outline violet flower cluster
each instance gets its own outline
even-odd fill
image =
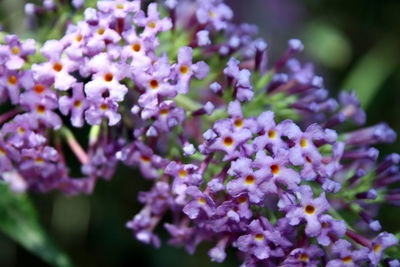
[[[96,8],[84,9],[84,19],[75,24],[68,23],[66,33],[59,40],[49,40],[39,46],[33,39],[21,40],[16,35],[6,35],[0,49],[0,99],[8,110],[0,116],[0,176],[15,192],[60,190],[68,194],[91,193],[98,178],[112,178],[118,161],[139,169],[143,176],[153,184],[151,190],[138,194],[143,207],[127,224],[139,241],[159,247],[161,242],[154,230],[161,225],[170,235],[169,244],[183,246],[191,254],[202,241],[214,244],[208,253],[212,261],[224,262],[227,248],[235,247],[244,266],[356,266],[366,264],[377,266],[384,260],[390,267],[400,265],[389,251],[399,245],[396,236],[384,231],[376,217],[382,203],[399,204],[399,153],[380,158],[374,144],[394,142],[397,134],[385,123],[356,129],[348,124],[364,125],[366,117],[355,95],[350,92],[342,92],[337,100],[330,98],[321,77],[314,73],[312,64],[303,64],[294,57],[304,48],[298,39],[290,40],[286,51],[274,65],[267,61],[267,43],[257,37],[257,26],[232,23],[233,11],[221,0],[182,1],[167,0],[161,4],[151,3],[145,7],[138,1],[97,1]],[[69,149],[80,160],[82,177],[71,177],[65,153]],[[88,143],[85,147],[74,137],[75,127],[88,133]],[[30,4],[26,9],[31,17],[38,13],[39,8]],[[45,10],[53,10],[52,1],[44,1]],[[355,221],[343,220],[346,214],[356,215]],[[76,9],[83,7],[83,1],[72,1]]]

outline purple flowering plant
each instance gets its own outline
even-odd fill
[[[68,194],[91,194],[98,180],[113,178],[118,162],[138,169],[148,182],[149,191],[139,193],[138,200],[144,207],[126,224],[138,241],[158,247],[163,243],[158,234],[158,229],[171,235],[168,244],[183,247],[191,254],[202,241],[212,245],[208,253],[211,261],[224,262],[229,247],[234,249],[243,266],[378,266],[384,262],[390,266],[399,266],[398,233],[388,233],[380,224],[378,216],[380,204],[399,205],[399,153],[380,157],[376,144],[393,142],[397,135],[386,123],[365,126],[366,116],[353,92],[341,92],[338,99],[330,97],[322,78],[314,73],[312,64],[300,62],[296,57],[304,48],[300,39],[289,40],[286,52],[275,62],[267,61],[269,52],[267,42],[257,37],[257,27],[249,24],[234,24],[232,9],[221,0],[169,0],[156,2],[116,0],[112,1],[71,1],[77,15],[65,21],[66,30],[59,38],[44,40],[23,39],[1,31],[0,60],[0,101],[4,107],[0,120],[0,171],[2,194],[25,203],[19,194],[27,191],[46,192],[58,190]],[[58,265],[70,264],[65,254],[53,259],[2,224],[0,229],[49,262]],[[27,4],[25,10],[30,19],[70,7],[51,1],[44,1],[42,6]],[[64,155],[67,150],[72,152],[80,163],[80,177],[71,177],[68,158]],[[75,134],[79,127],[88,133],[87,144]],[[2,210],[10,203],[1,200]]]

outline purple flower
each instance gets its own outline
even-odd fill
[[[203,178],[198,172],[198,168],[196,165],[188,164],[183,165],[176,162],[172,160],[167,166],[164,173],[173,176],[174,178],[172,185],[172,192],[178,195],[184,194],[186,190],[188,185],[198,185],[202,182]]]
[[[128,90],[126,86],[118,82],[124,78],[125,78],[126,74],[121,70],[125,66],[111,62],[107,53],[102,53],[92,58],[88,63],[88,65],[91,71],[94,72],[92,81],[88,82],[85,86],[85,92],[89,100],[98,101],[100,98],[109,99],[115,102],[123,101],[124,97]]]
[[[25,97],[21,96],[21,104],[30,111],[30,113],[33,119],[38,120],[42,122],[49,127],[51,127],[54,129],[59,129],[62,124],[61,118],[52,110],[58,108],[58,104],[55,99],[43,98],[36,94],[32,94],[30,95],[25,95]]]
[[[294,170],[285,166],[289,164],[288,151],[281,148],[277,153],[274,158],[266,155],[264,151],[257,152],[254,162],[253,166],[261,169],[265,169],[268,174],[267,181],[262,185],[268,193],[278,194],[278,184],[282,184],[286,186],[288,190],[292,191],[296,190],[300,181],[300,175]]]
[[[150,205],[152,213],[156,215],[162,215],[163,212],[173,203],[170,194],[170,187],[168,183],[160,181],[160,182],[155,183],[151,191],[149,192],[140,192],[139,195],[139,201],[148,205]]]
[[[200,24],[206,24],[210,23],[217,31],[227,28],[228,24],[227,22],[233,17],[233,12],[228,6],[223,3],[219,3],[215,1],[209,0],[204,1],[198,1],[198,7],[197,5],[196,15],[197,19]]]
[[[391,143],[395,140],[397,136],[395,132],[385,123],[381,123],[374,126],[372,126],[358,130],[352,132],[345,135],[345,143],[348,145],[370,145],[378,143]]]
[[[307,224],[305,229],[305,233],[309,236],[315,237],[321,233],[322,225],[320,215],[325,211],[329,210],[329,204],[325,197],[325,193],[321,193],[321,195],[317,198],[313,198],[313,192],[311,187],[305,185],[299,187],[299,195],[298,197],[300,201],[299,205],[293,206],[286,214],[287,219],[288,217],[290,225],[298,225],[301,220],[305,220]]]
[[[356,266],[367,259],[368,249],[364,247],[361,248],[356,250],[357,249],[352,249],[352,247],[351,243],[346,240],[340,239],[336,241],[332,247],[332,253],[336,254],[340,258],[331,260],[327,263],[327,267],[343,266],[345,267]]]
[[[148,106],[143,109],[141,113],[141,118],[145,120],[148,119],[154,119],[153,126],[160,132],[168,132],[174,127],[181,124],[185,120],[186,116],[185,115],[185,111],[181,108],[176,107],[176,103],[170,100],[167,100],[160,103],[156,106]]]
[[[21,68],[25,62],[28,55],[34,54],[36,50],[36,42],[32,39],[27,39],[22,43],[16,35],[6,35],[4,38],[6,45],[0,45],[0,63],[5,65],[9,70],[16,70]]]
[[[134,67],[135,69],[144,71],[148,70],[151,66],[152,60],[148,53],[154,50],[158,43],[155,38],[150,38],[146,39],[142,38],[137,35],[136,30],[131,30],[123,32],[123,36],[127,43],[127,45],[122,49],[121,53],[121,57],[124,61],[131,60],[130,65]]]
[[[196,33],[197,43],[200,46],[207,46],[211,44],[211,41],[209,37],[209,31],[205,30],[202,30]]]
[[[239,63],[240,63],[237,59],[233,58],[232,58],[228,61],[227,66],[224,70],[224,74],[225,74],[229,77],[235,80],[235,84],[234,84],[236,92],[235,97],[240,101],[249,101],[253,98],[254,92],[253,94],[253,89],[251,83],[251,73],[249,70],[245,69],[240,70],[239,67]]]
[[[19,101],[20,91],[23,86],[23,81],[24,77],[22,76],[26,75],[26,72],[22,72],[12,71],[4,69],[4,71],[0,66],[0,103],[9,98],[12,104],[14,105],[18,104]]]
[[[14,148],[3,141],[3,137],[1,135],[0,137],[0,175],[4,172],[13,170],[13,161],[18,161],[20,158],[19,151]]]
[[[116,158],[122,161],[128,165],[138,165],[140,169],[142,174],[145,178],[152,179],[159,178],[160,174],[158,170],[160,168],[165,168],[167,164],[165,162],[160,156],[154,154],[153,150],[143,143],[139,141],[135,141],[135,142],[125,147],[120,151],[116,153]]]
[[[96,101],[91,101],[90,104],[89,108],[85,111],[85,117],[87,122],[91,125],[99,125],[101,122],[102,118],[107,118],[108,120],[108,125],[111,126],[115,125],[121,120],[121,116],[118,112],[118,106],[115,102],[110,99],[100,99]]]
[[[392,234],[385,232],[381,232],[375,239],[372,243],[372,247],[369,253],[368,254],[368,258],[371,262],[372,264],[377,265],[380,261],[384,250],[387,248],[398,245],[398,239]]]
[[[73,87],[73,92],[72,96],[63,96],[59,98],[59,108],[62,114],[67,115],[71,112],[71,122],[73,126],[78,127],[82,127],[84,123],[83,114],[88,105],[87,101],[83,92],[83,83],[76,83]]]
[[[259,151],[266,148],[273,153],[276,154],[279,148],[286,148],[287,145],[281,138],[282,135],[286,136],[286,131],[284,135],[282,130],[286,130],[295,127],[294,123],[287,121],[277,126],[274,120],[274,113],[270,111],[266,111],[261,114],[257,117],[257,123],[259,136],[255,137],[252,144],[255,151]],[[281,126],[284,125],[284,127]]]
[[[214,129],[218,136],[213,141],[207,148],[210,152],[213,151],[225,151],[226,155],[223,160],[225,161],[238,155],[238,152],[235,150],[249,140],[252,136],[250,130],[243,128],[233,130],[233,126],[230,120],[222,120],[214,123]]]
[[[283,237],[279,231],[275,230],[265,218],[261,217],[260,219],[253,220],[248,227],[248,234],[240,236],[236,241],[235,245],[238,249],[242,251],[253,255],[261,260],[266,259],[270,257],[282,257],[284,253],[281,247],[288,247],[292,244]]]
[[[140,241],[146,244],[151,244],[156,247],[160,247],[160,241],[157,236],[153,234],[153,228],[157,225],[158,221],[158,217],[151,217],[151,213],[149,207],[146,207],[139,213],[130,221],[126,223],[126,227],[131,229],[135,232],[135,237]]]
[[[344,221],[339,220],[335,220],[329,215],[325,214],[321,215],[321,216],[319,220],[321,224],[321,231],[317,238],[318,243],[324,246],[328,246],[332,241],[330,236],[333,235],[337,238],[339,238],[343,237],[346,231],[346,225]]]
[[[290,253],[285,259],[281,266],[285,267],[294,266],[304,266],[315,267],[319,266],[320,262],[317,257],[321,257],[323,255],[323,251],[318,246],[314,245],[309,245],[311,246],[297,248],[291,251]]]
[[[22,159],[20,163],[19,167],[24,174],[30,173],[34,173],[37,175],[44,177],[48,177],[53,174],[56,170],[56,165],[59,156],[57,151],[53,148],[48,146],[43,147],[45,148],[35,149],[23,149],[21,152],[21,157]]]
[[[198,187],[194,186],[189,186],[186,190],[186,194],[192,198],[192,199],[188,204],[184,206],[183,211],[191,220],[198,218],[201,214],[200,213],[202,210],[207,217],[211,217],[214,213],[214,202],[210,197],[199,190]]]
[[[198,79],[202,79],[206,77],[209,71],[209,66],[203,61],[198,62],[194,64],[192,62],[192,48],[186,46],[179,48],[178,55],[178,61],[175,66],[175,72],[177,76],[177,85],[178,87],[177,92],[182,94],[186,94],[189,90],[189,86],[191,79],[193,75]]]
[[[172,23],[170,18],[166,18],[160,19],[160,15],[158,11],[157,10],[157,3],[150,3],[147,10],[147,18],[144,13],[144,12],[140,10],[136,15],[135,18],[135,22],[140,26],[145,27],[143,32],[142,32],[141,36],[145,38],[151,38],[155,36],[158,32],[162,32],[170,30],[172,27]]]
[[[111,13],[117,18],[124,18],[126,17],[128,13],[135,13],[139,11],[140,7],[140,1],[131,1],[121,0],[117,0],[115,1],[98,1],[97,3],[97,7],[100,11],[105,13],[107,14],[111,14]]]
[[[6,123],[1,129],[2,134],[7,137],[7,142],[11,144],[16,148],[27,147],[31,147],[29,148],[36,147],[42,145],[46,142],[46,138],[39,134],[34,132],[38,127],[38,122],[29,112],[24,114],[18,115],[14,118],[12,122]]]
[[[250,201],[253,203],[258,203],[262,201],[266,193],[267,189],[264,185],[265,180],[269,174],[269,170],[265,169],[261,169],[253,171],[252,167],[252,163],[251,159],[247,158],[240,158],[233,162],[232,161],[232,166],[228,172],[229,175],[234,175],[240,178],[233,179],[227,183],[226,187],[228,193],[232,196],[237,196],[243,193],[248,193]]]

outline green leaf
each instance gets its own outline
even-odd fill
[[[370,103],[388,77],[395,71],[398,64],[398,59],[394,56],[398,50],[394,42],[390,40],[383,40],[373,48],[357,63],[349,74],[343,85],[346,90],[354,90],[359,98],[360,101],[363,108],[367,108]]]
[[[16,194],[10,190],[7,184],[0,183],[0,230],[16,242],[48,263],[54,266],[66,267],[73,266],[73,265],[69,259],[55,244],[50,238],[44,228],[40,225],[36,211],[30,200],[26,194]]]

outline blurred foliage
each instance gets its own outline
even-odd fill
[[[399,133],[400,131],[400,74],[398,50],[400,46],[400,0],[335,0],[253,0],[245,1],[225,0],[234,8],[236,21],[253,23],[260,27],[260,35],[266,39],[270,46],[269,62],[276,60],[287,47],[287,40],[291,38],[299,38],[304,41],[306,48],[302,56],[307,61],[315,62],[316,72],[325,78],[325,85],[334,95],[343,89],[347,90],[354,89],[362,100],[363,106],[367,108],[368,124],[374,124],[384,120]],[[182,249],[168,246],[164,243],[161,249],[155,249],[136,241],[129,230],[124,227],[125,222],[141,209],[137,199],[137,192],[149,189],[151,183],[142,179],[136,170],[120,167],[118,172],[110,182],[100,181],[93,195],[87,196],[68,197],[56,192],[48,194],[31,194],[34,204],[39,209],[40,219],[47,230],[66,251],[78,266],[234,266],[238,265],[232,253],[228,254],[228,260],[223,264],[211,263],[207,255],[210,244],[201,245],[194,255],[189,255]],[[57,37],[59,29],[68,16],[61,14],[41,16],[37,22],[23,20],[24,0],[0,0],[0,22],[6,30],[24,37],[35,36],[30,30],[38,23],[46,22],[48,27],[38,33],[41,41]],[[44,262],[0,233],[0,266],[45,266]],[[386,230],[396,232],[400,230],[398,223],[398,207],[384,207],[381,211],[382,224]],[[400,141],[392,145],[381,147],[381,155],[400,150]],[[21,212],[26,212],[25,219],[15,225],[28,223],[32,216],[30,203],[25,208],[21,208]],[[165,229],[159,228],[163,241],[167,240]],[[18,210],[17,200],[9,205]],[[32,219],[34,223],[33,229],[38,226],[36,219]],[[19,197],[21,202],[26,197]],[[26,233],[18,232],[26,237]]]

